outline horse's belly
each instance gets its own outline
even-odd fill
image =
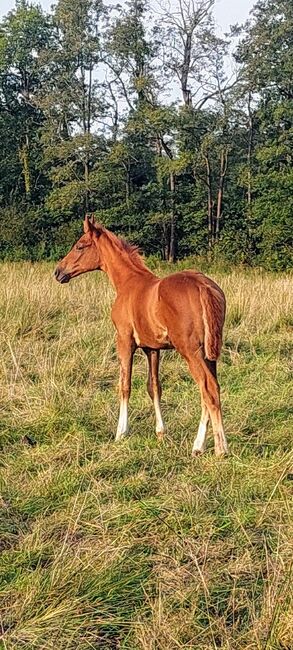
[[[133,328],[135,341],[138,347],[147,347],[155,349],[169,349],[173,347],[169,337],[167,328],[161,327],[159,326],[151,328],[147,327],[137,327],[137,326]]]

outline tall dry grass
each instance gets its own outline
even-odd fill
[[[191,448],[200,412],[199,396],[183,361],[173,352],[162,355],[163,407],[168,433],[161,446],[154,435],[154,415],[145,388],[146,367],[143,354],[137,353],[130,410],[131,436],[117,446],[113,442],[118,410],[117,390],[118,366],[115,350],[115,334],[109,318],[113,290],[102,274],[90,274],[62,287],[54,281],[50,264],[2,264],[0,277],[1,349],[0,421],[1,431],[1,543],[0,578],[2,585],[1,623],[3,648],[127,648],[131,650],[172,650],[176,648],[243,650],[292,650],[292,571],[292,366],[293,282],[290,276],[238,271],[222,276],[213,275],[227,294],[228,312],[220,374],[226,429],[232,456],[220,462],[214,457],[211,437],[206,457],[191,459]]]

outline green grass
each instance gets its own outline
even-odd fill
[[[109,315],[113,292],[105,276],[93,273],[62,287],[52,279],[52,265],[2,264],[0,277],[1,395],[0,411],[2,496],[0,501],[1,549],[0,571],[1,593],[0,633],[3,649],[75,649],[173,650],[186,647],[195,650],[293,650],[292,552],[293,548],[292,504],[293,469],[292,462],[292,317],[293,277],[241,271],[214,276],[227,294],[228,310],[223,353],[219,368],[225,427],[232,455],[222,460],[215,458],[211,433],[207,453],[199,459],[190,456],[200,414],[199,394],[181,357],[170,351],[162,354],[163,410],[168,432],[162,444],[155,439],[153,407],[146,392],[146,363],[142,352],[136,355],[130,410],[131,435],[119,444],[113,443],[118,413],[118,364],[115,351],[115,336]]]

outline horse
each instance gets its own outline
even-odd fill
[[[173,273],[161,279],[147,268],[137,247],[118,237],[87,215],[84,221],[84,233],[58,265],[55,271],[56,280],[61,284],[68,283],[71,279],[89,271],[102,270],[107,274],[116,292],[116,297],[110,314],[117,333],[117,350],[120,363],[120,377],[119,381],[120,407],[116,442],[128,434],[128,405],[131,389],[131,380],[133,356],[137,348],[141,348],[146,355],[148,362],[147,390],[153,402],[156,420],[156,432],[158,439],[162,439],[165,431],[161,410],[161,399],[162,389],[159,377],[160,350],[176,349],[186,361],[192,376],[200,387],[202,412],[199,426],[192,450],[192,455],[199,455],[204,452],[209,421],[211,420],[214,438],[214,449],[217,456],[227,454],[228,448],[223,427],[219,385],[217,379],[217,360],[220,354],[226,306],[224,293],[215,282],[200,272],[188,270]]]

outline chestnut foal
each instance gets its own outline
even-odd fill
[[[128,401],[130,396],[133,355],[138,347],[142,348],[147,356],[149,369],[147,388],[155,408],[157,437],[162,438],[165,429],[160,408],[161,387],[158,375],[160,349],[175,349],[186,359],[193,378],[198,382],[201,394],[202,412],[197,435],[192,450],[194,455],[201,454],[204,450],[209,419],[212,423],[216,455],[225,454],[228,450],[222,422],[219,387],[216,374],[216,361],[220,354],[225,313],[225,297],[220,288],[210,279],[196,271],[184,271],[172,274],[162,279],[155,276],[145,265],[136,248],[125,242],[103,227],[86,217],[84,223],[84,233],[56,269],[55,277],[62,284],[87,271],[102,270],[106,272],[116,291],[116,299],[112,308],[112,319],[117,331],[117,347],[120,363],[120,411],[116,439],[120,439],[128,433]]]

